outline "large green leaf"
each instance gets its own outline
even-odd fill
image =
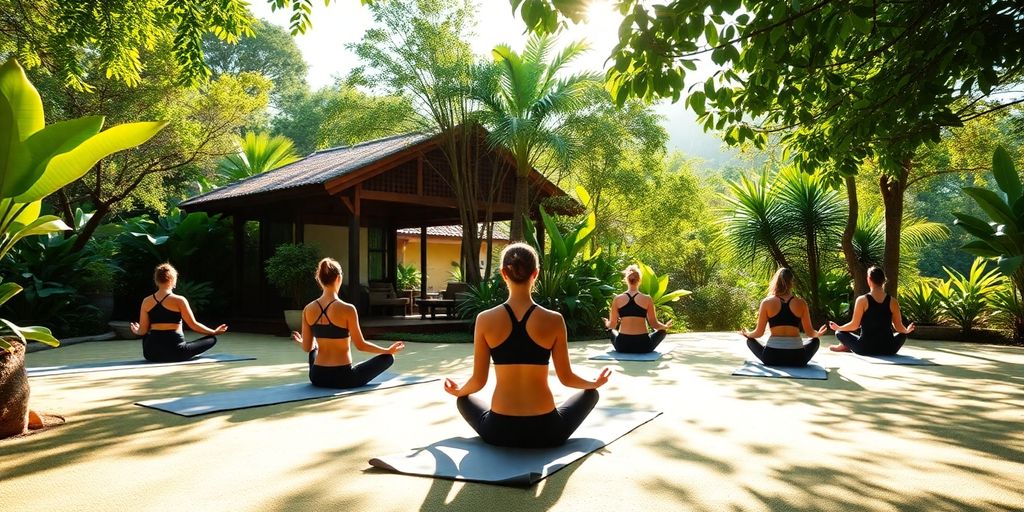
[[[22,333],[19,327],[13,323],[3,318],[0,318],[0,323],[2,326],[0,326],[0,330],[3,330],[3,326],[4,327],[17,337],[24,343],[27,342],[25,337]]]
[[[964,193],[971,197],[978,205],[992,220],[998,224],[1004,224],[1011,227],[1013,231],[1020,231],[1020,226],[1017,225],[1017,220],[1008,204],[997,194],[990,190],[977,187],[963,187]]]
[[[118,125],[94,135],[74,149],[53,158],[40,178],[33,184],[29,190],[14,199],[19,202],[30,202],[39,200],[78,179],[102,159],[114,153],[135,147],[150,139],[166,126],[167,122],[139,122]]]
[[[10,180],[5,183],[4,197],[15,197],[24,193],[46,173],[50,161],[58,155],[71,151],[98,133],[102,127],[104,120],[103,116],[91,116],[54,123],[32,134],[23,143],[27,149],[21,156],[26,161],[14,163],[13,171],[17,174],[16,181]]]
[[[995,151],[993,155],[992,171],[999,188],[1006,194],[1008,202],[1012,204],[1022,196],[1022,187],[1020,179],[1015,169],[1012,159],[1007,151],[1002,147],[998,147]]]
[[[59,346],[60,342],[53,336],[51,331],[48,328],[39,326],[29,326],[19,328],[25,339],[41,342],[50,346],[55,347]]]
[[[1012,278],[1024,262],[1024,256],[1019,255],[1011,257],[1000,257],[997,261],[997,266],[1004,275]]]
[[[0,307],[4,304],[11,298],[19,293],[24,289],[19,285],[15,283],[9,282],[7,283],[0,284]]]
[[[0,215],[4,215],[6,211],[6,216],[0,219],[0,226],[15,225],[25,226],[37,219],[41,211],[41,201],[34,202],[27,205],[16,203],[9,199],[2,199],[0,202]]]
[[[547,214],[544,208],[540,208],[540,213],[550,242],[551,248],[550,253],[558,259],[565,259],[568,253],[564,238],[563,238],[553,217]]]
[[[64,223],[59,217],[49,215],[38,218],[28,225],[15,230],[9,229],[7,234],[10,236],[0,248],[0,258],[3,258],[13,245],[25,237],[52,233],[70,230],[71,228]]]
[[[15,170],[16,163],[25,161],[27,148],[21,143],[32,134],[42,129],[45,123],[41,98],[15,59],[11,57],[0,69],[0,197],[6,198],[14,195],[9,193],[20,180],[20,174]]]

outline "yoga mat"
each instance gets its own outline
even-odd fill
[[[493,446],[485,443],[478,437],[453,437],[402,453],[370,459],[371,466],[399,473],[445,479],[480,482],[507,486],[528,487],[592,452],[607,445],[660,415],[659,411],[637,411],[625,408],[595,408],[565,445],[556,448],[524,449]]]
[[[929,359],[924,359],[908,355],[899,354],[893,355],[879,355],[875,356],[854,354],[855,356],[864,361],[876,364],[905,365],[920,365],[929,366],[933,365],[937,366],[939,364]]]
[[[36,377],[80,373],[84,373],[141,368],[169,366],[219,362],[230,362],[250,360],[255,360],[255,357],[222,353],[216,354],[202,355],[189,360],[178,362],[151,362],[144,359],[121,361],[109,361],[45,367],[32,367],[26,368],[29,377]]]
[[[316,387],[306,382],[188,396],[144,401],[136,404],[141,406],[188,417],[218,412],[320,398],[343,396],[376,390],[435,381],[437,377],[403,376],[385,372],[365,386],[355,388],[339,389]]]
[[[617,361],[637,361],[650,362],[658,360],[664,355],[670,353],[675,346],[669,345],[667,346],[658,346],[653,352],[645,353],[626,353],[613,350],[603,354],[594,355],[588,358],[591,360]]]
[[[807,366],[803,367],[790,367],[768,366],[756,361],[746,361],[743,366],[733,371],[731,375],[738,376],[746,376],[776,378],[786,378],[803,379],[824,380],[828,380],[828,371],[814,361],[809,362]]]

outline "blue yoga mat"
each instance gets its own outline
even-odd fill
[[[786,378],[803,379],[824,380],[828,380],[828,371],[823,367],[813,361],[809,362],[807,366],[803,367],[790,367],[768,366],[756,361],[746,361],[743,366],[733,371],[731,375],[738,376],[767,377],[770,378]]]
[[[626,353],[613,350],[603,354],[594,355],[588,358],[591,360],[616,361],[634,361],[649,362],[656,361],[666,354],[670,353],[675,348],[671,345],[659,346],[653,352],[643,353]]]
[[[345,389],[319,388],[306,382],[239,390],[143,401],[136,404],[141,406],[188,417],[226,411],[320,398],[335,397],[414,384],[436,381],[438,377],[424,377],[383,373],[365,386]]]
[[[875,356],[854,354],[860,359],[864,361],[876,364],[905,365],[915,365],[930,366],[938,364],[931,360],[919,358],[913,356],[900,354],[892,355],[879,355]]]
[[[478,437],[454,437],[397,454],[375,458],[368,461],[371,466],[398,473],[454,480],[471,481],[502,485],[524,487],[531,486],[577,460],[627,434],[661,414],[656,411],[637,411],[625,408],[595,408],[564,446],[542,449],[524,449],[493,446],[485,443]]]
[[[120,361],[109,361],[77,364],[45,367],[32,367],[26,368],[29,377],[38,377],[79,373],[85,373],[144,368],[196,364],[218,362],[229,362],[255,360],[255,357],[243,356],[222,353],[202,355],[189,360],[178,362],[151,362],[143,359]]]

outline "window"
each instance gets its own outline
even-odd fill
[[[368,277],[370,281],[381,281],[386,279],[387,243],[385,231],[379,228],[368,228]]]

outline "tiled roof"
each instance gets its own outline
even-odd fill
[[[427,232],[428,236],[451,238],[462,238],[462,225],[450,225],[448,226],[433,226],[427,227]],[[509,226],[507,222],[496,222],[494,225],[494,233],[493,238],[496,240],[509,240]],[[419,236],[420,232],[419,228],[406,228],[397,230],[398,234],[405,235]],[[480,230],[481,235],[485,234],[481,223]]]
[[[305,158],[276,169],[244,179],[189,199],[180,204],[184,206],[194,206],[208,202],[248,196],[310,185],[324,184],[331,180],[363,167],[373,162],[430,139],[428,135],[417,133],[407,133],[349,146],[317,151]]]

